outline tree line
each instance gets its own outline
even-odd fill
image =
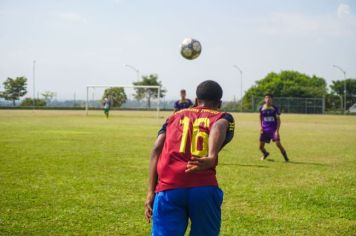
[[[262,97],[267,93],[273,94],[274,97],[297,98],[321,98],[325,97],[325,108],[328,110],[333,110],[342,109],[342,106],[344,94],[344,86],[346,82],[346,107],[348,108],[356,102],[356,79],[349,78],[345,80],[332,81],[331,85],[328,87],[324,78],[314,75],[310,76],[296,71],[286,71],[282,71],[279,73],[272,72],[267,74],[265,77],[258,81],[246,91],[242,99],[242,105],[245,110],[252,110],[252,101],[253,97]]]
[[[151,74],[146,76],[142,76],[142,80],[134,82],[133,81],[133,85],[142,85],[161,86],[160,93],[158,96],[158,90],[153,88],[135,88],[135,99],[139,101],[145,99],[146,99],[148,108],[152,107],[151,106],[151,100],[158,97],[162,98],[165,96],[166,90],[162,88],[162,83],[158,79],[158,74]],[[23,76],[21,77],[9,78],[3,83],[4,87],[4,91],[0,91],[0,98],[4,98],[5,100],[12,101],[14,107],[16,105],[16,101],[22,97],[27,94],[27,78]],[[107,98],[111,99],[113,107],[119,107],[127,101],[127,96],[123,87],[113,87],[105,90],[102,96],[102,99]],[[21,102],[20,106],[46,106],[51,99],[55,96],[55,93],[48,91],[42,93],[43,99],[34,98],[26,98]]]
[[[345,90],[344,89],[346,84],[346,109],[356,103],[356,79],[351,78],[344,80],[332,81],[331,85],[328,87],[324,78],[314,75],[310,76],[296,71],[291,71],[287,70],[279,73],[272,72],[268,73],[265,77],[258,81],[246,91],[242,99],[239,103],[242,104],[244,110],[252,110],[252,103],[251,101],[253,97],[263,97],[265,93],[270,93],[277,97],[282,97],[291,98],[289,97],[306,98],[325,97],[325,109],[334,110],[342,108]],[[0,92],[0,97],[10,101],[15,105],[17,100],[27,94],[27,78],[23,76],[14,79],[9,77],[4,83],[4,91]],[[114,87],[105,90],[102,96],[103,100],[106,97],[111,98],[113,106],[119,107],[127,101],[127,97],[124,88]],[[158,97],[158,90],[149,88],[135,88],[134,98],[138,100],[146,100],[148,109],[151,107],[151,100]],[[160,94],[160,98],[164,97],[167,91],[162,88],[162,83],[158,78],[158,74],[150,74],[142,77],[140,81],[133,82],[133,85],[152,85],[161,87]],[[21,106],[45,106],[53,97],[55,93],[47,91],[42,93],[43,99],[35,99],[27,98],[21,102]],[[231,106],[240,106],[237,104],[229,106],[233,109]],[[229,108],[228,105],[224,108]]]

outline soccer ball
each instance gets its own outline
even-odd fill
[[[185,38],[182,43],[180,49],[181,55],[185,58],[189,60],[192,60],[197,58],[201,53],[202,49],[201,45],[199,41],[191,38]]]

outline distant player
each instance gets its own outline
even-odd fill
[[[223,192],[218,186],[215,168],[218,162],[218,152],[233,138],[234,130],[234,121],[232,116],[228,113],[218,111],[221,105],[222,89],[219,84],[214,81],[208,80],[199,84],[196,90],[197,100],[197,106],[179,111],[170,116],[160,130],[151,154],[149,169],[149,175],[148,190],[145,205],[145,215],[148,222],[152,221],[152,235],[179,236],[185,235],[189,218],[191,222],[190,235],[219,235],[221,223],[221,206],[223,199]]]
[[[277,146],[280,150],[286,162],[290,161],[289,160],[287,154],[280,141],[279,131],[281,123],[280,117],[280,113],[279,108],[272,104],[272,94],[266,94],[264,98],[264,104],[259,108],[260,116],[260,123],[261,129],[260,140],[260,144],[259,148],[263,155],[260,160],[266,159],[269,155],[265,148],[265,143],[270,143],[270,139],[271,140],[276,143]]]
[[[181,99],[175,102],[174,106],[174,110],[175,112],[180,110],[183,109],[192,107],[193,105],[192,101],[190,99],[186,98],[186,90],[182,89],[180,92]]]
[[[104,113],[107,119],[109,118],[109,113],[111,105],[111,100],[106,97],[105,96],[103,103],[103,105]]]

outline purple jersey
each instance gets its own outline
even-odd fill
[[[183,101],[181,100],[176,101],[174,105],[175,110],[178,111],[182,109],[188,108],[192,106],[193,104],[191,100],[189,99],[187,99]]]
[[[279,108],[273,105],[272,105],[269,107],[265,106],[267,105],[262,105],[259,109],[261,120],[261,125],[264,132],[275,132],[277,129],[277,118],[280,114]]]

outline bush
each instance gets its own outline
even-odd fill
[[[43,99],[34,99],[34,103],[32,98],[27,98],[22,101],[20,106],[33,106],[33,105],[42,107],[47,105],[46,101]]]

